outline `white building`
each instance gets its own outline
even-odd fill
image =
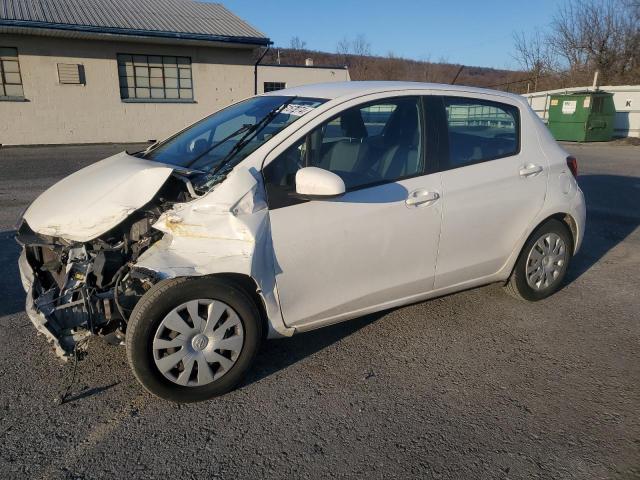
[[[231,103],[267,89],[319,82],[349,80],[348,71],[342,68],[255,66],[256,50],[266,48],[270,43],[269,38],[218,4],[196,2],[191,0],[15,0],[0,0],[0,145],[123,142],[137,142],[163,138],[210,113]]]

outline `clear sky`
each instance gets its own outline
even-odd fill
[[[513,32],[530,32],[545,28],[551,21],[555,10],[562,0],[451,0],[447,1],[405,0],[232,0],[218,0],[234,13],[264,33],[278,46],[287,47],[292,37],[297,36],[306,42],[309,49],[335,52],[338,41],[346,36],[351,38],[363,33],[370,43],[374,54],[385,55],[392,51],[395,55],[421,60],[437,61],[441,59],[453,63],[501,68],[517,68],[518,64],[513,58]]]

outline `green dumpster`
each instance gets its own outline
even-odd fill
[[[563,94],[553,94],[550,98],[548,126],[556,140],[560,140],[581,142],[608,141],[612,139],[615,116],[615,109],[612,93],[600,91],[582,91]]]

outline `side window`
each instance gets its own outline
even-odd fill
[[[449,168],[454,168],[517,154],[519,150],[520,137],[519,114],[517,107],[500,103],[476,99],[456,97],[444,97],[448,128],[449,146]]]
[[[295,191],[295,174],[297,170],[306,166],[315,166],[334,172],[343,179],[348,190],[389,182],[420,174],[424,171],[421,104],[418,97],[398,97],[348,109],[315,129],[269,164],[263,171],[270,199],[284,195],[291,197]]]

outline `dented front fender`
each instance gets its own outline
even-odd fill
[[[294,330],[285,326],[282,318],[277,295],[274,258],[265,193],[259,171],[236,168],[224,181],[204,196],[190,202],[178,205],[162,214],[152,227],[164,233],[164,237],[153,245],[140,256],[134,267],[153,271],[161,278],[199,276],[223,273],[238,273],[251,277],[259,287],[258,292],[263,299],[270,326],[269,337],[291,336]]]

